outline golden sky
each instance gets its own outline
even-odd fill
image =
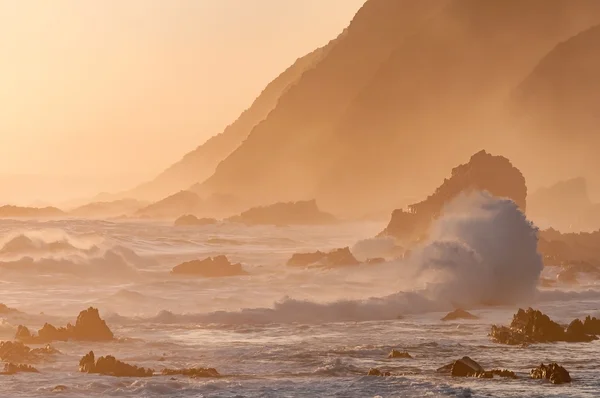
[[[152,176],[234,120],[272,79],[299,57],[332,39],[347,25],[365,0],[0,0],[0,175],[30,174],[49,176],[79,176],[99,178],[108,183],[130,184]]]

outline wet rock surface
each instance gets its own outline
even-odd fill
[[[546,315],[537,310],[530,308],[527,310],[519,309],[515,315],[509,327],[492,325],[490,336],[492,340],[498,343],[510,345],[525,345],[539,343],[562,342],[588,342],[598,339],[593,335],[587,334],[583,323],[579,320],[574,320],[566,329],[559,324],[553,321]]]
[[[45,359],[52,355],[60,353],[57,349],[47,344],[45,347],[32,349],[19,341],[4,341],[0,343],[0,358],[2,361],[19,363],[26,363],[37,362]]]
[[[23,364],[5,363],[4,370],[0,374],[5,375],[11,375],[19,373],[39,373],[39,371],[35,368],[29,365]]]
[[[464,310],[460,309],[457,309],[449,313],[441,319],[442,321],[463,320],[473,320],[478,319],[480,318]]]
[[[556,363],[551,363],[547,366],[542,363],[538,367],[531,370],[530,375],[532,379],[540,379],[547,380],[553,384],[562,384],[571,382],[571,378],[569,372],[565,368],[561,366]]]
[[[317,267],[330,268],[342,266],[349,266],[361,264],[353,255],[348,246],[328,252],[323,252],[319,251],[312,253],[295,253],[288,261],[287,266],[304,267]]]
[[[391,376],[391,373],[386,371],[382,371],[376,368],[373,368],[369,370],[367,375],[370,376]]]
[[[388,358],[391,359],[413,359],[413,358],[408,352],[404,351],[399,351],[394,349],[388,354]]]
[[[244,275],[248,274],[242,267],[241,263],[232,264],[226,256],[222,255],[214,257],[209,257],[203,260],[195,260],[183,263],[173,268],[171,273],[175,275],[187,275],[211,278],[218,277],[224,277]]]
[[[487,371],[478,363],[469,357],[466,356],[453,362],[438,369],[437,370],[438,373],[448,374],[454,377],[463,377],[486,378],[492,378],[495,376],[506,378],[518,378],[514,372],[507,370],[495,369]]]
[[[80,312],[74,326],[70,323],[65,327],[56,327],[47,323],[39,330],[37,335],[33,334],[26,326],[19,325],[14,339],[25,343],[40,344],[49,343],[55,341],[67,341],[71,340],[82,341],[110,341],[114,339],[114,335],[104,320],[100,318],[98,309],[91,307],[86,310]]]
[[[119,377],[150,377],[154,374],[154,370],[136,366],[125,363],[118,360],[114,357],[109,355],[101,357],[95,360],[95,356],[92,350],[79,361],[79,368],[80,372],[92,374],[98,374]]]

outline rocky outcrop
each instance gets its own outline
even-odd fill
[[[461,194],[476,191],[486,191],[494,196],[510,198],[524,211],[526,204],[527,189],[525,179],[519,170],[513,166],[509,160],[501,156],[494,156],[484,151],[480,151],[472,156],[468,162],[453,169],[450,178],[445,180],[443,184],[437,188],[435,192],[423,201],[410,205],[407,210],[394,210],[390,223],[380,236],[390,236],[403,240],[413,240],[418,239],[425,235],[432,221],[440,216],[445,206]]]
[[[39,348],[32,349],[21,342],[17,341],[2,341],[0,344],[0,360],[7,362],[24,363],[28,363],[37,362],[48,358],[49,356],[60,353],[57,349],[49,345]]]
[[[600,230],[590,233],[586,232],[576,233],[562,233],[551,228],[539,232],[538,250],[542,256],[545,265],[558,265],[566,267],[570,267],[574,265],[585,266],[600,266]]]
[[[408,352],[404,351],[400,351],[393,349],[388,355],[388,359],[413,359],[413,358]]]
[[[242,223],[248,225],[314,225],[329,224],[335,222],[336,218],[331,214],[323,212],[319,209],[315,200],[302,201],[282,203],[278,203],[268,206],[251,208],[237,216],[229,218],[228,221]]]
[[[47,323],[38,331],[37,335],[31,333],[28,328],[22,325],[18,326],[15,339],[25,343],[39,344],[43,344],[55,341],[67,341],[71,340],[82,341],[110,341],[114,339],[114,335],[104,320],[100,319],[99,312],[96,308],[91,307],[86,310],[80,312],[74,326],[70,323],[65,327],[56,327]]]
[[[0,218],[51,218],[62,217],[66,214],[61,210],[57,208],[53,207],[38,208],[30,207],[23,207],[8,205],[0,206]]]
[[[39,373],[39,371],[35,368],[29,365],[23,364],[5,363],[4,370],[0,374],[3,375],[13,375],[19,373]]]
[[[540,366],[531,370],[530,375],[532,379],[538,379],[547,380],[553,384],[562,384],[571,382],[571,378],[569,372],[565,368],[561,366],[556,363],[552,363],[546,366],[542,363]]]
[[[498,343],[512,345],[525,345],[539,343],[562,342],[589,342],[598,339],[593,335],[587,334],[583,324],[580,320],[575,320],[566,328],[553,321],[546,315],[537,310],[530,308],[527,310],[519,309],[515,315],[509,327],[492,325],[490,336],[492,340]]]
[[[348,247],[344,247],[327,253],[319,251],[312,253],[296,253],[288,260],[287,265],[297,267],[317,267],[330,268],[344,266],[358,265],[360,262],[353,256]]]
[[[179,217],[182,213],[189,214],[198,214],[205,211],[205,202],[196,194],[189,191],[181,191],[149,205],[138,210],[135,214],[137,217],[162,219],[167,218],[174,218]]]
[[[495,376],[506,378],[518,378],[514,372],[506,370],[496,369],[487,372],[481,365],[469,357],[466,356],[436,370],[439,373],[449,374],[454,377],[464,377],[487,378],[492,378]]]
[[[370,376],[391,376],[391,373],[387,371],[382,371],[376,368],[372,368],[368,371],[367,375]]]
[[[179,275],[198,276],[210,278],[219,277],[224,277],[244,275],[248,274],[239,263],[232,264],[226,256],[221,255],[214,257],[209,257],[203,260],[195,260],[183,263],[176,266],[172,269],[171,273],[175,275]]]
[[[154,370],[136,366],[125,363],[118,360],[114,357],[109,355],[101,357],[95,360],[95,356],[92,350],[79,361],[79,368],[80,372],[92,374],[98,374],[117,377],[150,377],[154,375]]]
[[[166,368],[161,371],[161,375],[172,376],[179,375],[194,378],[213,378],[220,377],[219,373],[216,369],[212,368],[198,368],[176,369],[170,369]]]
[[[193,215],[184,215],[175,220],[174,226],[200,226],[213,225],[218,223],[218,220],[211,218],[199,218]]]
[[[449,321],[462,319],[467,320],[473,320],[478,319],[480,318],[464,310],[460,309],[456,309],[456,310],[449,313],[444,317],[440,320],[445,321]]]

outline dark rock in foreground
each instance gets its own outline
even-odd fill
[[[439,373],[449,374],[454,377],[465,377],[488,378],[492,378],[496,376],[507,378],[518,378],[514,372],[506,370],[495,369],[487,372],[480,364],[466,356],[462,358],[442,367],[436,370]]]
[[[244,275],[248,274],[239,263],[231,264],[227,257],[223,255],[213,257],[209,257],[203,260],[195,260],[183,263],[173,268],[171,272],[172,274],[181,275],[190,275],[206,277],[223,277]]]
[[[19,324],[15,339],[26,343],[39,344],[43,344],[55,341],[67,341],[71,340],[82,341],[109,341],[114,339],[114,335],[107,325],[105,321],[100,318],[98,309],[91,307],[86,310],[80,312],[76,321],[75,326],[69,323],[66,327],[56,327],[47,323],[39,330],[37,335],[32,334],[27,327]]]
[[[220,377],[220,375],[216,369],[212,368],[199,368],[177,369],[170,369],[166,368],[161,371],[161,375],[169,376],[180,375],[195,378],[213,378]]]
[[[571,382],[571,378],[569,372],[564,368],[556,363],[552,363],[546,366],[542,363],[539,367],[531,370],[530,374],[532,379],[542,379],[547,380],[554,384],[562,384]]]
[[[119,377],[150,377],[154,375],[154,370],[127,364],[118,360],[112,356],[100,357],[96,362],[94,352],[92,350],[79,361],[79,368],[80,372],[92,374],[98,374]]]
[[[273,204],[269,206],[252,208],[236,216],[229,218],[228,221],[241,223],[249,225],[313,225],[330,224],[337,221],[333,215],[323,212],[319,209],[315,200],[303,201],[283,203],[283,202]]]
[[[218,223],[218,220],[213,218],[199,218],[193,215],[185,215],[178,218],[174,223],[175,226],[198,226],[213,225]]]
[[[371,368],[373,369],[370,369],[367,375],[370,376],[391,376],[391,373],[389,372],[383,372],[376,368]]]
[[[6,363],[5,362],[4,371],[0,373],[0,374],[5,375],[12,375],[18,373],[39,373],[39,371],[35,368],[29,365],[22,364]]]
[[[449,313],[443,318],[440,320],[444,321],[448,321],[461,319],[465,319],[470,320],[478,319],[480,318],[464,310],[460,309],[456,309],[456,310]]]
[[[305,267],[311,266],[314,267],[323,267],[328,268],[332,267],[356,265],[361,264],[353,255],[348,247],[337,249],[327,253],[319,251],[312,253],[297,253],[293,255],[287,263],[288,266]]]
[[[51,355],[59,353],[59,351],[49,345],[42,348],[31,349],[31,348],[18,341],[4,341],[0,343],[0,359],[7,362],[24,363],[35,362],[40,361]]]
[[[405,351],[403,352],[393,349],[388,356],[389,359],[396,358],[413,359],[413,358],[409,353]]]
[[[598,338],[587,333],[583,324],[580,320],[573,321],[566,330],[560,325],[552,320],[546,315],[536,310],[530,308],[526,311],[520,308],[515,315],[509,327],[492,325],[490,336],[492,340],[498,343],[512,345],[525,345],[537,343],[562,342],[589,342]]]

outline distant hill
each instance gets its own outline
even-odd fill
[[[225,128],[223,132],[214,136],[198,147],[184,156],[180,161],[174,164],[151,181],[145,183],[128,192],[119,195],[146,200],[157,200],[181,190],[189,188],[192,184],[203,181],[213,173],[217,165],[231,153],[246,139],[252,128],[263,120],[276,105],[280,97],[296,83],[303,73],[316,65],[328,51],[330,45],[318,49],[299,59],[291,66],[269,84],[256,99],[249,108],[242,113],[237,120]]]
[[[134,199],[122,199],[122,200],[103,202],[94,202],[81,206],[69,211],[69,215],[77,217],[112,217],[131,214],[143,207],[147,205],[145,202],[141,202]]]
[[[324,210],[356,214],[396,205],[405,197],[423,193],[430,189],[448,168],[477,149],[499,138],[488,135],[513,89],[528,76],[542,58],[560,42],[600,22],[600,2],[591,0],[369,0],[357,14],[346,31],[314,68],[306,72],[279,100],[277,105],[262,122],[255,126],[246,140],[219,165],[207,181],[191,188],[202,196],[213,193],[232,194],[247,201],[249,205],[316,198]]]
[[[62,217],[66,215],[66,213],[59,209],[55,207],[46,207],[42,208],[14,206],[10,205],[6,205],[4,206],[0,206],[0,218],[49,218]]]
[[[185,214],[190,214],[192,215],[201,214],[205,211],[204,202],[197,194],[189,191],[181,191],[140,209],[134,213],[134,217],[149,218],[167,218],[165,219],[177,218]]]

